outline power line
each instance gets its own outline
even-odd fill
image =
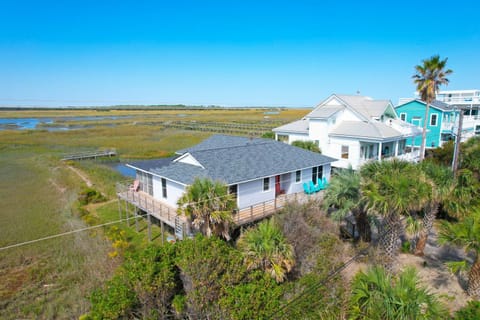
[[[296,297],[294,298],[278,309],[272,314],[267,318],[273,319],[277,315],[282,316],[286,314],[286,310],[292,305],[308,294],[313,292],[322,286],[323,286],[335,276],[339,273],[345,269],[351,264],[358,258],[368,252],[370,248],[375,243],[371,242],[368,246],[352,257],[345,262],[343,264],[332,271],[323,279],[317,283],[312,285],[311,287],[306,289]],[[383,239],[391,229],[390,227],[389,227],[380,234],[379,239]],[[405,218],[405,216],[399,220],[400,224]]]
[[[58,234],[52,235],[37,239],[27,241],[10,245],[4,247],[0,247],[0,251],[22,246],[30,244],[60,237],[77,233],[85,231],[91,230],[109,225],[115,224],[137,218],[145,216],[146,215],[136,215],[136,216],[109,222],[89,227],[73,230]]]

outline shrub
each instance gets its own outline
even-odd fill
[[[464,320],[473,320],[480,319],[480,301],[476,300],[478,301],[469,301],[467,305],[461,309],[459,309],[455,314],[455,318],[453,319]]]
[[[86,188],[79,194],[78,199],[80,205],[86,205],[90,203],[97,203],[106,201],[106,198],[98,191],[92,188]]]

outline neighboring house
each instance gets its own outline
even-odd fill
[[[436,96],[437,100],[439,100],[449,104],[455,108],[463,110],[464,116],[462,122],[462,142],[473,136],[480,135],[480,90],[450,90],[448,91],[439,91]],[[455,128],[458,129],[458,123],[455,123]]]
[[[458,122],[459,111],[452,106],[440,101],[435,100],[430,104],[427,122],[427,129],[426,148],[435,148],[440,146],[445,142],[454,139],[456,123]],[[423,130],[426,104],[425,102],[418,99],[415,99],[397,106],[395,109],[400,119],[416,126]],[[422,137],[418,136],[413,139],[407,139],[407,145],[413,145],[417,147],[421,147]]]
[[[332,94],[302,119],[273,129],[277,140],[291,144],[294,140],[306,140],[315,141],[321,149],[322,154],[339,159],[331,165],[346,168],[350,166],[355,169],[367,161],[396,157],[414,161],[418,158],[418,150],[410,150],[406,143],[406,139],[422,133],[417,127],[400,120],[398,118],[391,102],[387,100],[374,100],[368,97],[356,95],[342,95]]]
[[[153,216],[175,228],[179,236],[178,224],[186,222],[184,218],[176,215],[177,201],[196,177],[204,177],[223,182],[228,186],[229,192],[236,195],[238,210],[234,221],[239,225],[257,220],[265,216],[270,207],[274,210],[287,200],[303,192],[303,183],[316,182],[320,178],[330,179],[331,164],[335,159],[269,139],[250,138],[220,135],[215,135],[192,147],[178,151],[176,157],[128,164],[128,166],[136,170],[136,177],[140,181],[139,192],[119,192],[119,196],[143,210],[151,211]],[[145,198],[145,206],[142,205],[141,195]],[[149,207],[149,200],[153,204]]]
[[[462,130],[462,142],[473,136],[480,135],[480,90],[447,90],[445,91],[439,91],[436,95],[436,99],[438,103],[446,103],[455,113],[459,114],[460,110],[463,110]],[[448,134],[450,130],[454,136],[457,134],[459,123],[459,117],[448,117],[442,118],[442,126],[444,126],[440,133],[440,145],[452,137]],[[401,98],[398,105],[401,106],[415,100],[410,98]],[[434,129],[433,133],[427,132],[427,137],[436,134]],[[431,147],[431,143],[427,143],[427,147]],[[443,112],[444,114],[449,112],[448,110]],[[446,133],[443,136],[444,141],[442,138],[442,133]],[[420,101],[417,94],[417,101]],[[424,114],[421,115],[423,120]],[[443,108],[440,104],[440,109]]]

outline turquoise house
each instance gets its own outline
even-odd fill
[[[445,103],[435,100],[430,104],[429,113],[427,119],[427,131],[426,148],[433,148],[441,146],[445,142],[454,139],[454,132],[459,115],[459,111],[454,109],[454,107]],[[394,108],[399,118],[404,121],[415,125],[423,129],[426,105],[426,104],[423,100],[416,99],[402,104]],[[413,139],[411,138],[407,139],[407,146],[421,147],[422,136],[418,136]]]

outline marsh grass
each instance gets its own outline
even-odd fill
[[[0,252],[0,307],[3,319],[34,318],[44,319],[63,318],[73,318],[89,309],[86,297],[92,288],[100,284],[109,274],[116,262],[107,256],[109,245],[102,238],[93,237],[86,232],[44,241]],[[64,167],[51,160],[42,147],[22,148],[17,145],[9,146],[2,145],[2,153],[0,159],[0,175],[2,179],[0,194],[2,201],[0,243],[0,247],[35,239],[86,226],[84,222],[71,214],[71,204],[75,199],[80,182]]]
[[[85,183],[59,159],[65,154],[103,148],[116,148],[120,155],[120,159],[142,159],[172,155],[176,150],[191,146],[211,135],[207,133],[158,128],[154,126],[133,125],[133,122],[112,127],[101,126],[85,129],[65,131],[29,130],[0,130],[0,197],[1,201],[0,218],[0,247],[31,240],[87,226],[119,219],[117,202],[111,200],[115,198],[115,182],[125,179],[100,161],[75,162],[74,166],[86,174],[93,183],[93,187],[105,195],[110,201],[98,204],[82,209],[77,206],[77,198]],[[112,273],[120,259],[111,259],[112,243],[104,239],[112,229],[102,228],[91,232],[84,232],[44,241],[16,248],[0,251],[0,318],[5,319],[68,319],[75,318],[89,310],[88,298],[93,288],[102,284]],[[39,111],[2,111],[0,117],[36,117],[114,115],[130,115],[139,119],[147,119],[152,116],[177,119],[180,111],[119,111],[97,112],[92,110],[84,111]],[[183,118],[213,121],[259,121],[264,118],[263,110],[230,110],[190,112],[182,109]],[[117,225],[115,232],[123,233],[132,250],[147,243],[147,227],[145,219],[138,219],[140,232],[136,233],[134,220],[129,228],[125,223]],[[306,114],[306,110],[286,110],[277,115],[271,115],[269,119],[295,120]],[[161,241],[159,226],[152,226],[153,241]]]

